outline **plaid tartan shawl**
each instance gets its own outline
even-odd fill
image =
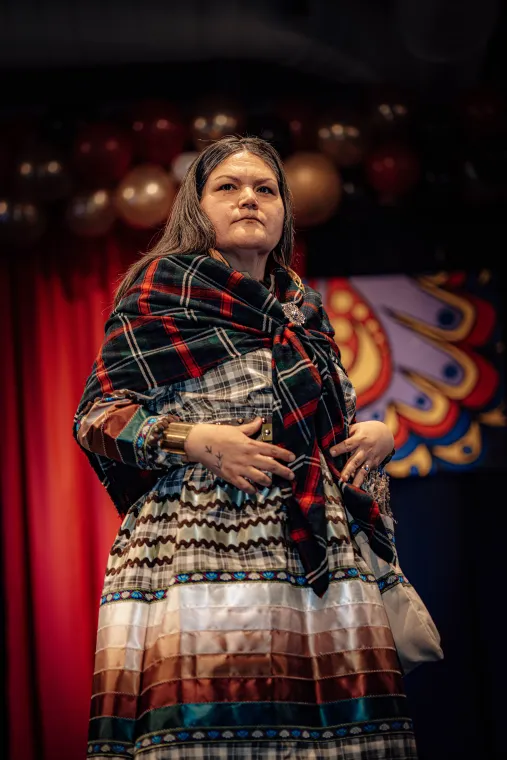
[[[340,361],[339,351],[333,339],[334,333],[323,307],[320,295],[309,287],[300,288],[285,268],[277,266],[272,269],[275,279],[274,291],[209,256],[192,254],[170,256],[153,261],[141,274],[109,318],[104,342],[87,383],[77,414],[77,420],[93,399],[121,389],[140,392],[199,376],[218,364],[263,347],[272,349],[273,419],[273,441],[296,454],[296,460],[290,466],[295,474],[288,506],[290,534],[298,549],[310,585],[320,597],[325,593],[329,581],[324,494],[319,454],[321,448],[332,473],[338,479],[343,461],[333,460],[328,449],[346,436],[344,397],[332,353]],[[374,550],[387,561],[392,561],[393,553],[376,502],[361,489],[339,483],[345,503],[354,520],[366,533]],[[132,503],[143,490],[141,479],[145,473],[123,464],[86,452],[116,504]],[[303,325],[294,324],[285,315],[281,304],[293,301],[306,320]]]

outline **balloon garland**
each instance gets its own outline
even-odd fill
[[[426,207],[440,208],[452,203],[477,206],[506,199],[507,105],[503,94],[486,87],[461,94],[457,103],[419,105],[404,92],[373,88],[362,104],[338,101],[321,111],[302,101],[284,100],[271,109],[248,112],[224,95],[208,96],[188,110],[164,99],[151,99],[128,105],[106,119],[83,118],[68,111],[42,113],[37,123],[18,116],[0,122],[0,241],[15,247],[27,247],[40,241],[51,222],[65,225],[76,237],[93,238],[108,234],[116,223],[140,230],[161,227],[169,215],[180,182],[205,145],[227,134],[257,135],[271,142],[282,155],[294,201],[297,228],[303,230],[329,222],[336,214],[367,213],[372,204],[408,204],[421,197]]]

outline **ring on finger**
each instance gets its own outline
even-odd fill
[[[362,468],[368,475],[370,471],[370,466],[366,463],[364,464],[363,464]]]

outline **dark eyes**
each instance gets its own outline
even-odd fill
[[[274,196],[274,191],[270,187],[266,186],[261,186],[257,188],[257,192],[261,192],[263,194],[273,194]],[[217,189],[228,191],[236,189],[235,185],[231,183],[225,183]]]

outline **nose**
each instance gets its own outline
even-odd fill
[[[239,200],[239,208],[258,208],[258,201],[255,193],[252,187],[245,186],[242,190]]]

